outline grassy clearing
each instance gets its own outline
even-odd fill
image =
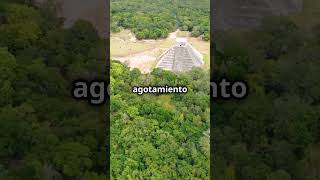
[[[110,47],[111,57],[119,57],[128,56],[139,53],[152,50],[158,48],[167,48],[174,44],[175,43],[174,41],[170,39],[154,40],[145,40],[137,41],[132,33],[128,30],[123,30],[120,32],[111,34],[111,35]]]
[[[179,31],[177,34],[178,37],[190,37],[191,33],[187,31]]]
[[[123,42],[122,42],[118,40],[111,39],[110,46],[111,44],[111,50],[110,48],[111,56],[112,57],[120,57],[127,56],[145,51],[155,48],[155,46],[150,46],[150,44],[144,43]]]

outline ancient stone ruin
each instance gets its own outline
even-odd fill
[[[176,40],[176,44],[163,53],[160,57],[160,61],[158,63],[156,67],[161,69],[179,72],[184,71],[188,71],[192,69],[194,67],[198,67],[204,64],[202,54],[200,53],[194,48],[189,44],[185,38],[177,38]]]

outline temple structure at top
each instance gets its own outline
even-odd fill
[[[163,53],[160,57],[160,59],[156,67],[162,69],[178,72],[187,71],[191,70],[194,67],[199,67],[203,65],[204,63],[202,54],[200,53],[188,43],[186,38],[177,38],[176,40],[176,44]]]

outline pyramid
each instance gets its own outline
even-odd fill
[[[184,71],[188,71],[192,69],[194,67],[198,67],[204,64],[203,60],[203,56],[195,49],[189,44],[185,38],[177,38],[176,40],[176,44],[163,53],[160,57],[160,60],[156,66],[156,67],[161,69],[179,72]]]

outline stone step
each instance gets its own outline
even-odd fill
[[[192,69],[192,67],[197,66],[199,65],[193,61],[193,56],[196,56],[196,54],[189,50],[193,47],[188,46],[175,46],[173,47],[169,50],[162,56],[161,61],[157,66],[159,68],[170,70],[179,71],[184,71]]]

